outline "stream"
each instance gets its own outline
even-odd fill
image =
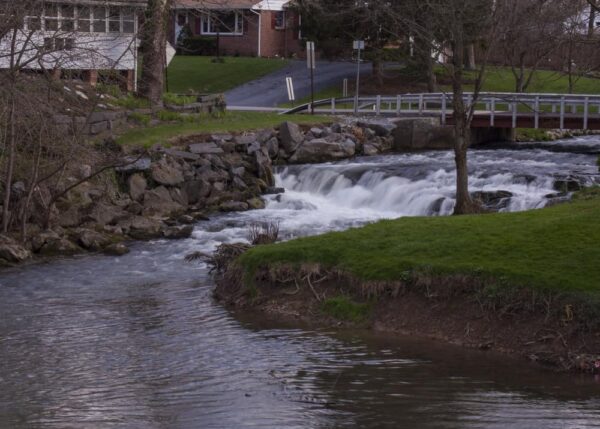
[[[585,375],[555,374],[510,357],[408,338],[393,338],[375,333],[305,329],[258,319],[245,314],[231,314],[211,299],[213,284],[206,265],[184,263],[183,256],[194,251],[211,251],[221,243],[244,241],[252,222],[279,221],[282,239],[346,229],[385,218],[450,215],[454,193],[454,160],[450,152],[428,152],[355,159],[337,163],[279,168],[276,182],[287,190],[284,194],[268,196],[266,210],[224,214],[197,224],[190,240],[133,243],[129,254],[119,258],[100,255],[86,255],[0,271],[0,428],[284,428],[600,428],[600,379]],[[503,212],[540,208],[560,196],[556,187],[600,183],[596,158],[600,150],[600,136],[523,147],[506,146],[469,153],[471,191],[493,196],[490,203]],[[569,145],[575,142],[586,151],[569,152]]]

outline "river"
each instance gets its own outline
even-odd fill
[[[1,271],[0,276],[0,428],[338,428],[600,428],[600,379],[581,375],[558,375],[508,357],[407,338],[390,338],[369,333],[303,329],[229,313],[211,299],[213,284],[205,264],[185,264],[183,257],[194,250],[210,251],[221,243],[245,240],[249,223],[279,220],[283,239],[352,227],[380,219],[411,215],[446,215],[452,211],[454,178],[452,154],[442,151],[351,160],[333,164],[281,168],[277,175],[278,184],[286,188],[286,194],[269,196],[266,210],[223,215],[197,225],[191,239],[176,241],[157,241],[133,244],[131,253],[120,258],[97,255],[87,255]],[[576,180],[586,184],[600,183],[595,154],[565,152],[573,140],[520,150],[510,147],[470,152],[472,191],[506,191],[498,206],[506,212],[546,206],[556,180]],[[577,138],[578,145],[600,150],[599,137]]]

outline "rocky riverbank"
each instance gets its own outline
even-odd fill
[[[121,155],[122,166],[78,185],[64,194],[51,208],[46,205],[50,197],[44,188],[37,189],[32,199],[35,209],[26,227],[27,235],[23,241],[17,231],[2,236],[0,242],[0,265],[11,265],[37,257],[62,256],[87,251],[121,255],[129,251],[124,243],[129,240],[176,239],[189,237],[193,230],[193,224],[216,212],[240,211],[264,208],[263,194],[282,193],[283,189],[274,188],[272,165],[298,164],[334,161],[361,155],[376,155],[392,149],[391,129],[381,125],[364,123],[334,124],[330,126],[302,127],[286,121],[277,128],[239,134],[222,134],[187,136],[169,142],[165,147],[158,145],[146,153],[135,149]],[[62,185],[66,188],[89,175],[94,166],[81,165],[78,171],[70,171]],[[13,185],[14,198],[24,198],[25,183],[18,182]],[[120,147],[108,144],[111,150],[122,151]],[[50,211],[49,221],[41,215]]]

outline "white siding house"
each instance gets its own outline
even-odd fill
[[[17,68],[23,70],[43,70],[51,72],[57,77],[66,71],[81,73],[91,84],[96,84],[98,77],[98,72],[107,71],[122,75],[126,80],[128,89],[132,89],[134,85],[138,44],[138,19],[140,12],[146,5],[146,0],[47,0],[32,2],[29,8],[18,11],[24,16],[19,20],[21,27],[8,32],[0,42],[0,69]]]

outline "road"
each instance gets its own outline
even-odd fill
[[[283,103],[288,102],[285,78],[289,76],[293,78],[296,97],[297,101],[310,95],[310,75],[305,61],[294,60],[282,69],[256,80],[244,84],[225,93],[226,101],[229,106],[275,107]],[[318,61],[315,72],[315,91],[319,91],[335,85],[342,87],[344,77],[354,81],[356,73],[356,63],[348,62],[340,62]],[[370,63],[361,64],[361,74],[366,76],[372,72]]]

